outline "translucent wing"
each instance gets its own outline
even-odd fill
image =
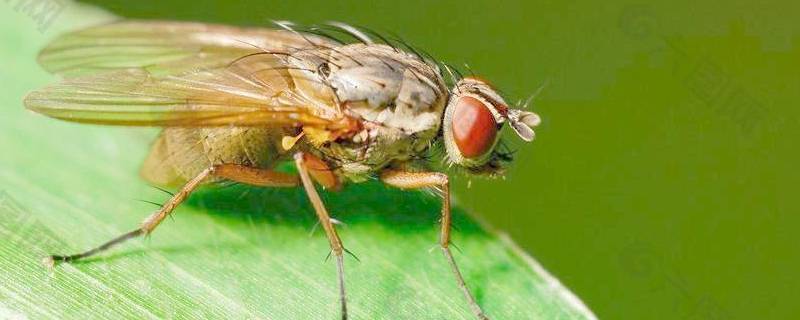
[[[283,47],[289,51],[288,43],[310,46],[311,42],[296,34],[271,30],[247,29],[252,41],[258,36],[279,35],[274,44],[268,39],[261,39],[261,45],[266,45],[276,51],[244,45],[234,40],[243,36],[234,32],[244,29],[196,24],[127,22],[97,27],[64,36],[46,49],[41,61],[50,71],[84,74],[31,93],[24,100],[29,109],[57,118],[77,122],[116,125],[157,126],[272,126],[313,125],[332,128],[345,119],[327,96],[318,92],[305,93],[295,87],[295,81],[302,73],[293,72],[289,55],[277,51]],[[175,36],[181,32],[188,33],[189,38],[181,40]],[[82,50],[88,50],[83,61],[76,56]],[[133,50],[128,55],[118,51],[122,48]],[[170,47],[177,55],[164,55]],[[142,46],[146,50],[136,51],[137,46]],[[117,54],[124,55],[126,59],[116,58]],[[147,48],[161,50],[149,52]],[[310,80],[315,81],[312,72]]]
[[[174,72],[178,69],[188,70],[200,68],[210,68],[221,67],[232,60],[247,54],[263,51],[283,52],[294,49],[331,45],[326,39],[309,35],[301,35],[292,31],[257,28],[244,28],[210,24],[179,22],[139,21],[131,20],[96,26],[63,35],[53,41],[40,53],[39,62],[49,72],[72,76],[128,68],[144,68],[153,73]]]

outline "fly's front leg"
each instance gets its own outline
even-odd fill
[[[119,236],[95,248],[81,253],[70,255],[53,255],[45,259],[45,264],[52,265],[58,262],[69,262],[74,261],[95,255],[127,240],[149,234],[180,204],[198,187],[212,177],[222,178],[250,185],[274,187],[285,187],[296,186],[298,182],[297,177],[290,175],[273,171],[229,164],[223,164],[210,167],[204,170],[194,178],[188,182],[176,193],[157,211],[143,221],[139,228]]]
[[[449,180],[447,174],[436,172],[409,172],[397,170],[386,170],[380,175],[381,180],[388,185],[403,189],[417,189],[429,187],[439,188],[442,192],[443,196],[443,201],[441,215],[441,226],[439,240],[440,245],[444,255],[447,260],[456,279],[458,285],[468,302],[473,312],[478,319],[486,320],[490,319],[483,312],[466,285],[462,275],[454,259],[449,247],[450,243],[450,233],[452,220],[450,206],[450,201]]]
[[[337,267],[340,303],[341,309],[341,319],[347,319],[347,310],[343,256],[344,247],[341,240],[321,199],[314,186],[312,178],[324,186],[329,187],[335,187],[339,185],[332,173],[324,164],[321,160],[311,155],[299,152],[294,155],[295,163],[303,186],[312,205],[317,215],[318,219],[326,234],[330,244],[331,251],[336,260]]]

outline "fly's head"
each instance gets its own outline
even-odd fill
[[[450,94],[443,118],[442,131],[444,144],[448,161],[452,164],[462,167],[470,173],[480,175],[496,176],[503,173],[504,165],[512,159],[507,151],[499,150],[500,131],[507,122],[522,140],[529,142],[533,140],[535,135],[533,130],[541,121],[539,116],[533,112],[510,108],[499,94],[484,80],[468,77],[458,81]]]

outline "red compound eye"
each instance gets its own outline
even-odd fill
[[[488,153],[493,146],[497,133],[497,127],[494,117],[489,109],[480,100],[470,97],[461,97],[456,103],[452,118],[452,131],[454,140],[461,154],[466,158],[476,158]]]

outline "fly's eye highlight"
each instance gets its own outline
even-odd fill
[[[498,126],[492,113],[483,102],[473,97],[465,96],[460,98],[455,102],[452,118],[452,123],[451,127],[453,139],[462,156],[469,159],[479,158],[492,150],[497,137]]]

